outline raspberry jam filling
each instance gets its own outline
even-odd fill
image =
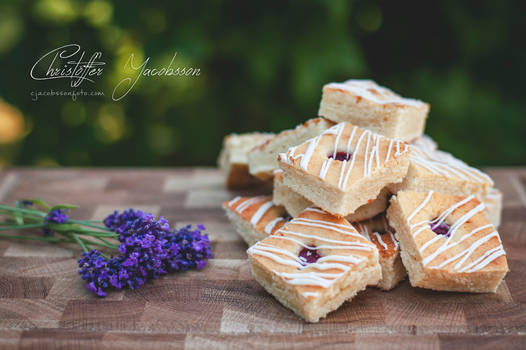
[[[435,224],[431,223],[430,226],[431,230],[435,233],[439,235],[443,235],[447,237],[449,237],[449,225],[444,222],[443,222],[439,224]]]
[[[347,161],[352,157],[352,153],[342,152],[336,152],[336,154],[332,153],[328,155],[329,160],[330,159],[334,159],[340,161]]]
[[[314,263],[321,257],[316,249],[303,248],[299,253],[298,255],[302,265],[305,266]]]

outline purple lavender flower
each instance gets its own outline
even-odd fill
[[[50,211],[46,217],[45,216],[45,221],[48,223],[54,223],[61,224],[66,222],[69,220],[69,216],[61,209],[57,209]]]
[[[212,258],[210,243],[210,241],[207,234],[201,234],[206,228],[202,225],[198,225],[196,230],[192,230],[191,226],[189,225],[172,233],[169,237],[167,246],[169,251],[172,253],[168,260],[170,270],[181,270],[185,271],[190,268],[195,267],[201,270],[206,264],[208,259]]]
[[[44,219],[44,223],[49,224],[51,223],[56,224],[62,224],[68,221],[69,220],[69,216],[61,209],[57,209],[50,211]],[[42,229],[42,234],[45,236],[51,236],[55,233],[52,230],[47,227],[46,227]]]
[[[104,219],[104,225],[114,231],[119,227],[124,224],[130,221],[133,221],[143,216],[145,214],[139,210],[135,211],[135,210],[131,208],[128,210],[124,211],[120,214],[115,210],[113,214],[111,214]]]
[[[106,296],[106,289],[113,288],[120,289],[126,287],[132,289],[140,287],[149,279],[155,279],[172,271],[185,270],[192,267],[203,268],[212,256],[208,236],[202,233],[206,228],[200,224],[195,231],[189,225],[177,231],[170,231],[170,226],[167,220],[162,217],[157,221],[152,214],[132,210],[131,209],[120,214],[116,211],[104,221],[105,225],[117,233],[120,242],[119,251],[121,255],[110,259],[104,258],[98,250],[83,254],[83,258],[79,259],[79,273],[87,283],[86,288],[99,296]]]

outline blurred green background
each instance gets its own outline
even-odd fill
[[[293,126],[316,115],[323,83],[354,78],[371,78],[405,96],[419,98],[432,104],[426,132],[438,141],[441,147],[473,165],[526,165],[526,107],[524,93],[526,78],[525,1],[440,2],[358,1],[179,1],[158,3],[153,1],[57,0],[16,1],[0,2],[0,96],[4,101],[0,106],[0,166],[159,166],[214,165],[223,136],[231,132],[276,131]],[[69,43],[79,43],[88,54],[101,50],[106,65],[103,76],[93,84],[83,83],[82,88],[103,90],[106,95],[81,97],[75,102],[68,97],[42,97],[36,102],[31,100],[30,91],[68,88],[69,81],[33,81],[28,73],[37,59],[50,50]],[[151,56],[151,66],[165,66],[177,50],[175,65],[197,67],[202,71],[200,77],[166,77],[142,78],[127,97],[117,102],[112,101],[111,92],[123,75],[123,66],[131,53],[141,60]]]

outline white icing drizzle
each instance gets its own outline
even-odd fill
[[[285,220],[281,217],[277,217],[271,221],[266,225],[264,230],[266,234],[271,234],[273,230],[277,223]]]
[[[429,268],[438,269],[442,268],[457,260],[457,263],[453,266],[453,270],[461,272],[473,272],[481,269],[499,257],[505,254],[497,231],[493,231],[476,240],[463,250],[455,255],[434,266],[429,266]],[[480,231],[494,228],[491,224],[480,226],[456,240],[455,239],[457,232],[463,225],[477,214],[485,209],[484,203],[480,203],[475,207],[471,209],[459,218],[449,227],[447,237],[440,235],[436,235],[420,246],[419,251],[421,255],[435,243],[442,242],[439,246],[434,249],[431,253],[422,259],[422,265],[427,266],[438,257],[445,252],[465,241]],[[474,199],[474,195],[466,197],[462,200],[457,202],[442,212],[438,217],[433,220],[428,221],[426,220],[410,225],[411,230],[418,226],[423,225],[412,234],[414,238],[420,232],[426,229],[430,229],[428,225],[439,225],[457,209]],[[463,266],[470,257],[474,254],[477,249],[493,238],[497,238],[499,242],[498,246],[485,252],[482,256],[476,259],[468,265]],[[408,222],[428,203],[431,198],[433,192],[430,191],[423,202],[418,206],[408,218]]]
[[[391,139],[389,143],[388,149],[386,157],[384,161],[388,161],[389,157],[391,152],[392,146],[395,140],[393,139]]]
[[[492,179],[486,174],[475,168],[469,166],[463,162],[457,159],[448,153],[440,151],[428,150],[410,145],[412,151],[410,157],[410,158],[414,165],[422,167],[435,175],[451,178],[457,177],[466,181],[472,180],[481,183],[489,183],[493,185]]]
[[[389,234],[392,241],[395,247],[394,250],[397,251],[399,246],[399,243],[391,231],[391,230],[384,215],[381,219],[383,227],[383,231],[385,231],[385,235]],[[355,223],[359,230],[359,233],[363,236],[368,240],[372,242],[372,240],[370,236],[371,234],[368,227],[367,223],[369,220],[366,221]],[[382,239],[382,235],[378,232],[374,231],[372,233],[376,238],[378,242],[383,249],[387,251],[389,250],[389,245]],[[370,219],[371,221],[375,219]]]
[[[492,254],[477,265],[474,267],[466,271],[468,273],[477,271],[483,268],[490,263],[495,260],[499,257],[506,254],[503,248],[501,247],[497,247],[492,250]],[[486,257],[489,253],[491,251],[489,251],[485,253],[483,257]],[[482,257],[478,259],[477,258],[476,262],[479,262]]]
[[[246,200],[242,203],[237,206],[235,210],[239,213],[241,214],[242,213],[252,205],[256,203],[260,200],[260,197],[253,197]]]
[[[335,231],[344,234],[358,237],[361,236],[348,226],[332,223],[321,220],[310,219],[304,218],[295,218],[295,224],[299,224],[307,226],[323,228],[329,230]]]
[[[294,252],[280,247],[272,242],[261,241],[249,248],[247,252],[251,255],[261,255],[280,265],[293,267],[298,270],[286,272],[274,269],[273,273],[280,277],[288,284],[302,286],[318,286],[324,288],[328,288],[339,278],[351,269],[353,265],[363,262],[366,258],[354,253],[358,251],[370,251],[375,248],[369,243],[365,242],[352,226],[340,224],[323,220],[321,214],[327,214],[323,211],[314,207],[310,207],[305,210],[318,214],[313,218],[297,217],[288,225],[280,229],[277,235],[272,236],[272,240],[283,240],[294,243],[294,245],[312,250],[316,249],[323,255],[324,250],[332,251],[336,250],[342,253],[321,256],[315,263],[307,264]],[[342,240],[329,238],[314,233],[321,232],[333,231],[349,236],[358,236],[358,240]],[[315,234],[309,234],[293,231],[296,226],[299,231],[300,226],[315,227],[317,230],[309,230]],[[312,292],[306,292],[303,296],[316,296],[319,294]],[[316,246],[311,246],[305,242],[315,242]]]
[[[393,146],[396,144],[396,151],[393,156],[398,156],[404,152],[408,151],[407,144],[403,143],[404,147],[401,146],[401,141],[390,140],[380,135],[364,129],[360,129],[347,123],[339,123],[326,130],[318,136],[307,141],[301,145],[289,148],[286,154],[280,154],[279,159],[283,162],[293,166],[293,161],[301,158],[298,167],[305,171],[309,171],[309,166],[312,159],[320,156],[315,154],[321,139],[330,135],[334,138],[331,158],[323,159],[320,160],[321,165],[317,174],[320,179],[325,180],[332,166],[339,166],[339,173],[337,183],[338,188],[344,190],[346,188],[357,158],[363,158],[363,177],[369,176],[376,169],[380,167],[382,162],[389,160]],[[351,160],[334,161],[339,151],[352,155]],[[382,143],[389,141],[389,147],[384,161],[380,148]],[[304,150],[304,153],[296,153],[299,147]],[[363,157],[357,157],[357,155],[363,155]]]
[[[340,177],[338,181],[338,188],[343,189],[347,188],[346,187],[347,181],[354,166],[355,161],[356,157],[353,156],[350,163],[349,167],[344,177],[342,179],[342,175],[346,166],[347,162],[342,163],[342,168],[340,173]],[[366,135],[370,135],[371,132],[367,130],[364,130],[358,140],[355,150],[355,153],[359,153],[360,148],[362,140]],[[365,162],[365,157],[364,160]]]
[[[416,207],[414,211],[409,215],[407,219],[407,220],[409,224],[410,222],[415,215],[421,210],[422,210],[425,205],[427,205],[427,204],[431,198],[434,192],[435,191],[429,191],[427,196],[426,197],[418,207]]]
[[[237,196],[228,202],[228,206],[232,206],[233,205],[241,199],[241,196]]]
[[[315,247],[311,246],[308,245],[299,240],[295,239],[291,237],[283,236],[272,236],[275,237],[273,238],[286,240],[294,242],[303,247],[309,249],[329,249],[333,250],[340,249],[345,249],[345,250],[356,247],[361,248],[363,247],[363,244],[359,244],[347,242],[347,243],[348,244],[340,245],[332,245],[322,244]],[[364,249],[359,249],[362,250]]]
[[[408,98],[404,98],[396,94],[392,91],[384,87],[378,85],[374,82],[370,80],[351,79],[342,83],[331,83],[324,86],[328,88],[339,89],[348,91],[355,95],[370,101],[380,104],[387,104],[394,103],[409,106],[420,107],[425,104],[421,101]],[[376,90],[377,94],[372,93],[372,89]]]
[[[270,200],[267,202],[262,204],[254,214],[249,222],[253,225],[257,225],[263,216],[268,210],[274,206],[273,202]]]
[[[280,232],[305,238],[321,240],[326,242],[339,244],[348,246],[354,248],[352,249],[370,251],[372,248],[368,245],[364,243],[359,242],[355,242],[351,243],[343,241],[335,240],[330,239],[321,237],[314,235],[305,234],[298,232],[287,230],[282,228],[278,231]]]
[[[398,250],[399,246],[399,242],[398,241],[391,231],[388,231],[388,232],[390,235],[391,239],[395,246],[395,250]]]
[[[374,234],[376,237],[378,241],[384,249],[384,250],[388,250],[389,248],[387,244],[382,240],[381,236],[378,232],[374,232]]]
[[[344,130],[345,124],[341,123],[337,125],[336,124],[337,128],[338,132],[337,132],[334,144],[333,151],[333,158],[335,158],[338,151],[339,140]]]
[[[308,170],[308,165],[318,143],[320,139],[320,136],[316,136],[318,137],[312,138],[309,142],[309,144],[305,153],[302,157],[300,164],[300,168],[304,170]]]
[[[313,296],[314,297],[319,295],[319,293],[315,292],[304,292],[303,291],[302,296],[307,297]]]

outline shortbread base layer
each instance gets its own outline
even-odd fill
[[[379,261],[382,269],[382,279],[378,282],[376,286],[381,289],[387,291],[393,289],[398,283],[406,278],[407,274],[406,270],[402,262],[400,254],[395,254],[388,258],[382,258],[381,256]]]
[[[238,215],[231,210],[225,209],[227,216],[231,222],[234,228],[240,237],[246,242],[248,246],[251,246],[257,242],[267,237],[267,235],[256,230],[254,228],[248,221],[244,220]]]
[[[322,116],[337,123],[342,122],[347,122],[360,127],[365,128],[388,137],[409,142],[415,140],[423,134],[428,110],[428,106],[416,107],[401,107],[397,105],[383,105],[372,103],[342,91],[330,89],[324,89],[318,115]]]
[[[294,286],[280,281],[280,277],[265,269],[258,263],[257,259],[250,259],[251,271],[254,278],[264,287],[266,291],[272,295],[283,305],[308,322],[315,323],[332,311],[340,307],[345,301],[350,300],[359,292],[363,290],[369,285],[374,285],[378,282],[382,274],[380,264],[369,265],[358,271],[352,271],[339,283],[337,283],[328,288],[320,288],[318,297],[303,297]]]
[[[396,201],[392,201],[387,213],[390,226],[396,230],[401,249],[400,253],[404,267],[406,268],[409,279],[412,286],[442,291],[450,291],[480,293],[495,293],[500,283],[506,274],[506,271],[482,271],[467,273],[452,273],[444,269],[436,269],[424,267],[421,261],[415,257],[419,256],[418,249],[414,243],[409,237],[411,236],[411,231],[401,214],[401,209],[399,205]]]
[[[281,181],[274,181],[273,197],[273,201],[275,204],[284,206],[287,211],[292,217],[296,217],[300,213],[306,208],[312,205],[312,202],[311,202],[301,195],[292,190]],[[360,207],[352,214],[347,215],[345,218],[350,222],[357,222],[369,219],[383,212],[387,207],[387,200],[390,192],[385,188],[380,193],[376,199],[369,203],[365,204]]]
[[[285,163],[280,164],[284,172],[284,184],[313,203],[313,204],[334,215],[343,217],[355,213],[358,208],[372,200],[376,199],[383,188],[388,184],[401,182],[406,174],[409,164],[409,158],[405,158],[392,162],[368,177],[363,178],[359,181],[353,184],[345,192],[339,189],[334,187],[314,176],[301,171]]]

